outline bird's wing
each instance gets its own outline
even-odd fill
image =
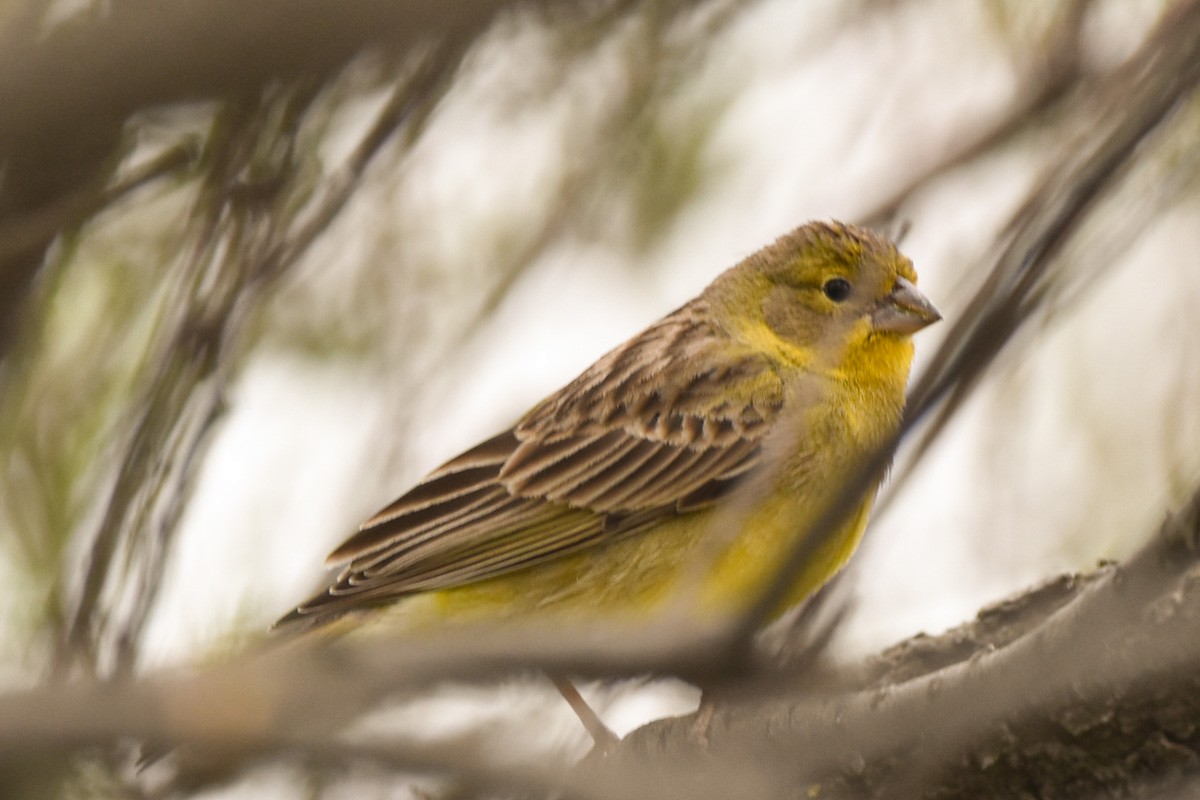
[[[762,440],[783,407],[783,382],[764,355],[737,347],[706,324],[699,302],[693,301],[602,358],[578,378],[531,411],[516,426],[449,461],[371,519],[329,557],[330,563],[348,563],[333,585],[279,623],[308,618],[317,621],[414,592],[458,586],[508,573],[642,531],[664,516],[689,511],[711,504],[759,461]]]

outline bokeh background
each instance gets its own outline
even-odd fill
[[[697,293],[716,273],[810,218],[865,222],[897,235],[947,322],[918,335],[918,374],[984,279],[990,258],[1042,179],[1077,156],[1086,137],[1123,107],[1103,92],[1173,4],[1156,0],[859,0],[698,0],[694,2],[449,4],[426,14],[422,3],[393,12],[405,34],[284,79],[246,83],[246,92],[163,92],[121,120],[113,153],[87,185],[97,200],[66,217],[25,282],[7,292],[0,409],[0,682],[15,689],[67,670],[142,672],[217,658],[263,638],[266,627],[323,579],[322,558],[363,519],[441,461],[500,429],[611,347]],[[914,467],[905,448],[848,582],[854,603],[831,648],[848,662],[920,631],[936,632],[970,618],[979,607],[1058,573],[1129,555],[1200,472],[1200,103],[1188,93],[1090,205],[1035,318],[995,359],[945,430]],[[0,29],[88,46],[133,19],[131,40],[199,28],[194,50],[219,45],[207,25],[239,24],[222,2],[193,12],[136,2],[24,4],[0,3]],[[535,687],[453,693],[406,711],[405,724],[441,730],[537,713],[547,721],[511,748],[576,750],[583,740],[567,710]],[[591,692],[616,729],[695,706],[694,691],[678,685]],[[10,191],[1,237],[16,242],[37,220],[16,190],[25,173],[11,161],[0,172],[0,193]],[[291,791],[299,777],[261,772],[221,792]],[[315,796],[394,796],[358,777]],[[40,77],[1,55],[5,90]],[[353,23],[325,10],[331,39]],[[29,152],[11,125],[0,141]]]

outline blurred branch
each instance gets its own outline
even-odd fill
[[[208,168],[194,226],[198,242],[178,274],[165,307],[171,318],[165,324],[168,332],[143,381],[142,397],[134,404],[128,443],[118,458],[114,485],[85,564],[86,573],[77,597],[70,603],[71,617],[56,659],[60,672],[76,658],[83,658],[88,671],[96,671],[100,638],[119,603],[100,604],[103,589],[147,594],[158,581],[149,581],[161,568],[174,526],[181,512],[201,448],[219,412],[229,363],[220,357],[229,333],[238,326],[233,317],[256,262],[257,209],[233,199],[239,176],[248,171],[263,136],[272,140],[287,136],[270,117],[279,104],[306,103],[306,98],[294,95],[254,110],[253,104],[234,105],[219,116],[205,160]],[[130,651],[128,632],[119,636],[121,650]],[[132,615],[142,616],[144,603],[137,601]],[[150,566],[142,577],[136,565]],[[286,169],[287,163],[276,163],[275,168]]]
[[[214,770],[223,771],[268,752],[303,750],[311,744],[318,754],[330,747],[333,734],[355,713],[378,707],[383,697],[452,679],[490,681],[500,675],[523,673],[538,666],[584,675],[612,676],[653,672],[702,673],[702,655],[712,649],[702,636],[682,637],[678,647],[663,647],[663,629],[631,631],[617,636],[611,628],[582,629],[567,633],[558,628],[490,628],[441,632],[424,639],[406,638],[399,648],[395,641],[338,641],[315,647],[313,638],[239,658],[225,664],[104,682],[81,680],[0,697],[0,754],[19,763],[43,753],[111,743],[129,735],[152,744],[181,745],[204,754]],[[440,758],[438,748],[401,744],[392,749],[393,763],[418,771],[437,769],[468,776],[488,768],[488,753],[477,750],[472,758]],[[544,788],[540,777],[527,783],[527,788]]]
[[[739,797],[777,797],[782,786],[822,785],[821,796],[981,796],[997,785],[1044,785],[1058,774],[1081,794],[1148,777],[1172,747],[1200,751],[1200,728],[1181,724],[1200,713],[1193,677],[1200,668],[1200,640],[1193,634],[1200,611],[1200,584],[1194,545],[1200,533],[1200,490],[1129,564],[1054,583],[982,614],[976,622],[936,638],[920,637],[867,664],[848,691],[815,694],[803,686],[772,683],[718,708],[703,752],[686,718],[653,723],[629,736],[605,761],[585,766],[565,783],[571,797],[625,797],[633,785],[643,797],[729,796],[728,777],[758,774],[762,783]],[[392,642],[339,642],[323,647],[285,647],[221,665],[104,684],[84,681],[0,696],[0,750],[9,761],[133,736],[151,742],[188,745],[228,765],[276,752],[312,749],[319,757],[379,758],[385,751],[396,768],[453,773],[543,792],[553,773],[492,771],[485,753],[405,744],[385,749],[332,744],[324,721],[332,709],[373,707],[396,688],[452,680],[477,680],[536,667],[599,677],[657,672],[701,673],[715,639],[698,637],[664,652],[661,631],[492,629]],[[1089,747],[1090,737],[1105,741],[1105,747]]]
[[[473,0],[469,3],[434,0],[362,0],[351,5],[325,0],[263,0],[248,6],[235,0],[207,0],[203,5],[174,0],[115,0],[56,26],[47,37],[37,36],[41,20],[28,20],[3,32],[4,52],[0,74],[0,102],[7,110],[0,124],[0,141],[23,142],[55,130],[74,130],[80,139],[93,131],[98,122],[120,124],[134,112],[155,105],[206,98],[258,94],[268,83],[301,79],[322,82],[363,51],[378,46],[401,55],[430,36],[468,42],[512,0]]]
[[[331,0],[268,0],[247,4],[233,0],[208,0],[199,4],[178,0],[114,0],[97,4],[45,32],[35,2],[0,30],[0,191],[0,232],[11,230],[17,219],[39,223],[19,227],[25,238],[0,242],[0,357],[4,352],[29,286],[53,237],[82,223],[96,207],[96,198],[114,159],[126,120],[135,112],[158,105],[215,98],[259,96],[269,85],[300,80],[322,82],[370,47],[403,54],[426,40],[445,44],[444,73],[457,64],[457,56],[512,0],[406,0],[364,0],[349,5]]]
[[[296,88],[265,99],[259,107],[233,107],[217,125],[218,136],[208,155],[209,174],[199,201],[195,248],[180,275],[169,309],[175,316],[156,363],[148,372],[143,398],[133,406],[136,414],[103,520],[90,547],[85,574],[57,655],[59,672],[82,656],[89,671],[95,671],[104,639],[116,647],[117,670],[132,666],[140,633],[158,591],[164,566],[209,433],[220,413],[242,332],[256,307],[346,203],[371,158],[402,123],[409,122],[410,137],[415,135],[437,94],[438,78],[446,61],[430,58],[408,80],[398,83],[370,130],[318,195],[301,205],[303,216],[293,222],[284,209],[295,152],[294,139],[299,122],[314,97],[314,89]],[[127,603],[100,603],[105,588],[130,597]],[[119,624],[108,617],[122,614]]]
[[[1014,93],[1014,101],[1001,118],[990,126],[961,141],[957,148],[912,178],[869,211],[862,215],[862,224],[878,229],[884,229],[914,194],[937,178],[983,154],[992,151],[1018,134],[1029,129],[1033,121],[1055,106],[1079,86],[1082,78],[1080,45],[1084,19],[1094,0],[1066,0],[1055,13],[1056,21],[1046,35],[1043,43],[1024,52],[1031,62],[1017,65],[1019,84]]]
[[[1142,142],[1163,123],[1200,82],[1200,1],[1183,0],[1169,10],[1141,48],[1119,71],[1095,88],[1079,138],[1064,148],[1061,165],[1045,176],[1009,225],[1008,235],[985,282],[946,335],[945,344],[911,391],[908,428],[941,402],[932,424],[923,432],[918,451],[924,451],[955,412],[989,364],[1039,308],[1063,247],[1094,203],[1128,167]]]
[[[86,219],[102,209],[119,201],[130,193],[153,181],[184,169],[193,164],[198,156],[197,148],[187,143],[168,149],[133,170],[116,183],[99,190],[90,187],[74,191],[37,210],[0,219],[0,264],[50,240],[64,228],[64,221],[71,219]]]

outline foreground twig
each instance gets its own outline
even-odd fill
[[[794,685],[765,684],[749,697],[719,706],[708,736],[712,750],[699,752],[686,719],[657,722],[626,739],[609,760],[568,780],[576,796],[623,796],[598,793],[654,773],[662,786],[726,786],[716,776],[758,774],[766,781],[744,797],[775,796],[783,783],[799,791],[818,782],[828,796],[852,796],[866,789],[889,796],[970,796],[1004,769],[1008,781],[1053,774],[1054,754],[1071,744],[1070,758],[1091,754],[1092,789],[1153,775],[1149,750],[1167,746],[1151,733],[1200,711],[1200,699],[1191,676],[1200,670],[1200,638],[1193,633],[1200,610],[1200,587],[1190,542],[1197,534],[1200,493],[1164,536],[1156,537],[1129,565],[1106,568],[1089,580],[1035,590],[1030,603],[1047,615],[1032,631],[994,649],[962,648],[958,659],[930,671],[927,639],[893,652],[867,688],[814,696]],[[283,648],[218,666],[111,684],[81,682],[0,697],[0,751],[13,760],[132,736],[156,743],[185,744],[238,764],[270,752],[313,750],[320,757],[378,759],[379,751],[327,744],[334,732],[319,724],[331,709],[372,704],[397,688],[447,680],[485,680],[538,667],[596,676],[702,671],[717,639],[700,635],[664,652],[662,632],[494,630],[447,633],[397,647],[390,643],[339,643],[323,648]],[[466,775],[470,780],[490,776],[486,755],[405,744],[393,749],[392,767]],[[494,775],[534,790],[562,777],[509,772]],[[1200,747],[1200,729],[1171,730],[1172,747]],[[1116,776],[1100,767],[1135,752],[1146,757]],[[981,639],[1001,642],[992,616],[976,624],[990,626]],[[689,797],[663,787],[642,796]],[[1110,747],[1089,749],[1087,738],[1103,736]],[[1026,626],[1038,616],[1026,610]]]

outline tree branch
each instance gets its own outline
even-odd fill
[[[655,722],[630,735],[609,758],[571,775],[564,786],[579,796],[622,796],[632,776],[661,788],[640,796],[682,797],[703,787],[728,789],[728,777],[760,776],[756,790],[740,797],[776,797],[783,788],[800,795],[819,783],[822,796],[970,797],[998,786],[1043,785],[1062,798],[1127,786],[1155,774],[1163,759],[1200,751],[1200,696],[1194,676],[1200,672],[1200,574],[1192,545],[1200,534],[1200,493],[1130,563],[1077,579],[1061,579],[981,614],[974,623],[936,638],[920,637],[868,663],[844,690],[819,689],[759,674],[746,692],[716,709],[706,749],[700,747],[686,718]],[[288,646],[218,665],[107,684],[83,681],[0,696],[0,751],[10,760],[131,737],[159,743],[183,744],[240,764],[267,751],[327,751],[333,710],[370,708],[395,690],[450,680],[484,680],[536,668],[608,677],[646,673],[700,674],[717,637],[696,636],[676,649],[662,651],[662,631],[492,629],[392,642],[336,642],[326,647]],[[462,773],[477,780],[489,768],[483,754],[437,761],[437,751],[401,744],[394,750],[396,767]],[[535,790],[550,778],[544,775],[524,785]]]
[[[761,770],[780,776],[798,798],[819,785],[821,797],[938,797],[1016,796],[1034,786],[1040,797],[1089,797],[1143,786],[1170,764],[1193,768],[1200,757],[1200,684],[1200,639],[1195,633],[1200,614],[1200,573],[1193,544],[1200,529],[1200,490],[1186,507],[1125,566],[1106,566],[1090,576],[1064,578],[984,613],[974,622],[937,637],[917,637],[874,660],[856,676],[865,683],[848,691],[763,682],[715,712],[705,755],[719,763],[755,761]],[[626,738],[604,769],[621,769],[625,759],[661,764],[699,757],[687,719],[654,722]]]

